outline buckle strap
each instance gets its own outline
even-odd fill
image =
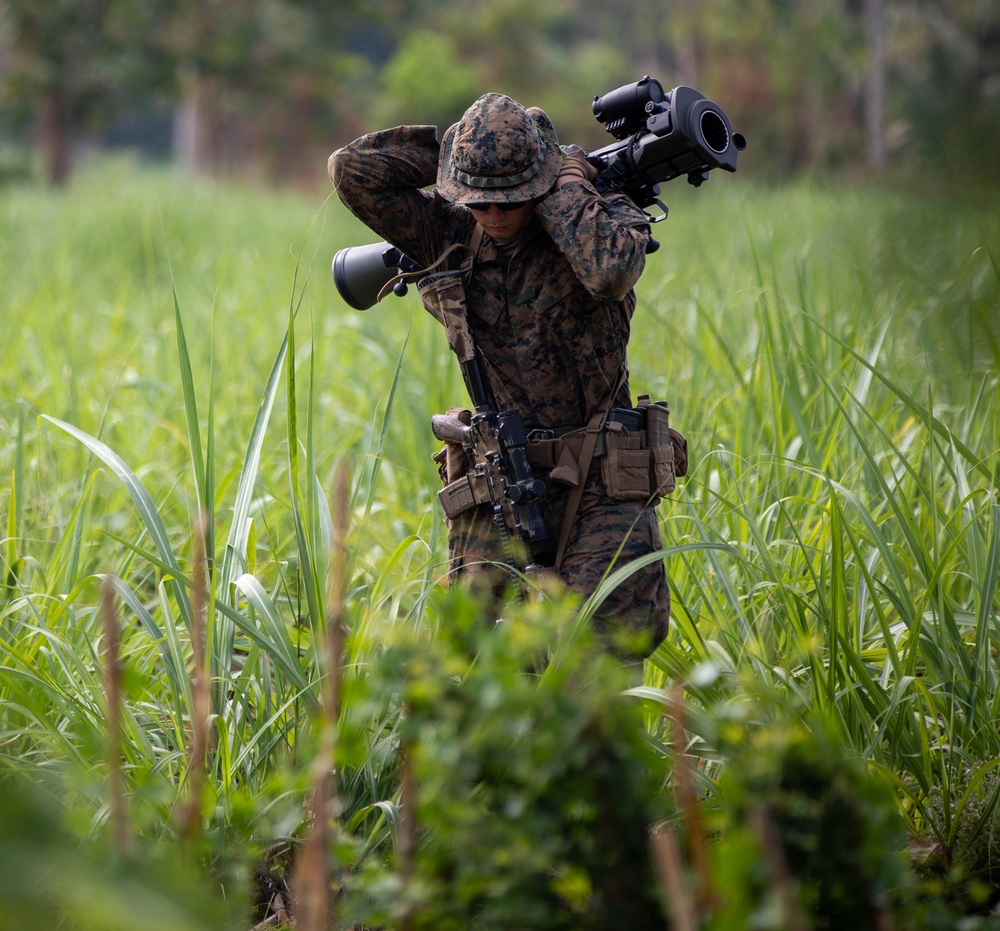
[[[559,572],[586,483],[586,478],[590,470],[596,448],[619,390],[627,378],[627,366],[623,360],[606,405],[595,412],[588,423],[584,436],[584,443],[577,461],[578,469],[578,481],[571,491],[562,523],[559,542],[554,562],[555,572]]]
[[[586,476],[589,471],[598,439],[604,427],[607,411],[599,410],[593,416],[586,429],[583,445],[578,461],[580,478],[570,494],[562,524],[560,538],[554,564],[555,572],[559,572],[569,538],[586,483]]]

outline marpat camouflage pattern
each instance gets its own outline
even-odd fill
[[[466,290],[468,319],[498,410],[517,408],[528,431],[537,428],[561,431],[584,427],[597,409],[631,406],[626,353],[636,301],[633,288],[644,269],[649,220],[625,194],[599,195],[588,181],[573,181],[546,195],[516,250],[508,256],[487,234],[482,240]],[[470,209],[426,188],[438,184],[440,145],[433,126],[403,126],[366,135],[333,153],[329,161],[330,176],[342,201],[366,226],[424,268],[436,261],[451,244],[469,244],[476,222]],[[644,502],[611,500],[595,463],[588,477],[559,574],[567,586],[585,596],[593,592],[607,572],[663,547],[654,505]],[[633,574],[599,609],[598,627],[612,632],[616,625],[649,635],[638,655],[648,655],[666,635],[671,600],[662,560],[657,560]],[[486,509],[479,507],[460,515],[450,523],[449,538],[454,573],[465,578],[485,576],[496,590],[505,579],[501,541]],[[541,502],[550,540],[535,558],[551,566],[570,489],[538,471],[549,487]],[[457,249],[447,261],[456,269],[468,253]],[[461,457],[451,451],[452,470],[462,469]],[[489,199],[476,191],[465,199],[473,203]],[[441,468],[446,481],[461,477]],[[621,384],[613,400],[610,396],[615,383]],[[551,178],[551,167],[538,168]]]

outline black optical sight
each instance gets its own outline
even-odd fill
[[[651,114],[664,99],[665,95],[663,88],[659,81],[647,75],[637,82],[620,87],[601,96],[595,96],[592,106],[593,113],[598,121],[604,125],[605,129],[617,139],[622,139],[635,132],[641,122]]]
[[[335,254],[332,264],[332,275],[339,294],[348,305],[357,310],[367,310],[377,302],[382,291],[389,281],[401,273],[416,270],[416,265],[398,249],[383,241],[373,244],[343,248]],[[398,296],[406,295],[407,287],[405,281],[398,281],[392,291]]]

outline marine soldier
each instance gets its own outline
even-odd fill
[[[652,461],[641,408],[633,408],[628,376],[627,347],[636,299],[633,289],[643,270],[650,230],[648,217],[624,193],[599,194],[592,183],[597,173],[577,146],[560,147],[553,124],[543,110],[524,107],[505,95],[490,93],[479,98],[439,141],[435,126],[402,126],[365,135],[330,155],[329,175],[344,205],[367,226],[421,267],[464,268],[464,314],[488,390],[499,410],[518,410],[528,437],[527,458],[546,489],[539,502],[548,538],[532,547],[531,560],[556,572],[568,588],[588,597],[613,570],[663,547],[654,504],[673,488],[673,451]],[[601,605],[594,620],[614,651],[634,659],[648,655],[666,636],[671,598],[662,560],[657,559],[631,574]],[[454,576],[497,591],[505,582],[503,542],[488,508],[480,504],[449,515],[449,546]],[[438,455],[445,484],[461,481],[473,466],[467,450],[452,444]],[[635,635],[625,647],[617,632]],[[422,292],[428,310],[442,317]]]

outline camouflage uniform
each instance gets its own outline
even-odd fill
[[[562,431],[586,426],[594,412],[608,406],[631,407],[625,355],[636,299],[632,289],[644,268],[649,229],[646,217],[625,194],[599,195],[590,183],[580,180],[552,190],[561,157],[552,124],[540,109],[525,110],[539,132],[541,152],[533,179],[513,186],[475,189],[455,181],[455,174],[476,181],[475,151],[462,150],[463,141],[478,132],[479,157],[495,148],[514,147],[514,161],[530,162],[532,139],[509,141],[505,123],[498,134],[469,121],[502,107],[520,109],[510,99],[487,94],[439,142],[435,126],[404,126],[365,135],[331,155],[329,173],[342,201],[364,224],[423,267],[432,264],[451,244],[469,244],[477,222],[468,208],[441,195],[465,194],[463,201],[505,200],[517,202],[544,195],[518,249],[508,257],[488,235],[483,237],[466,290],[469,325],[499,410],[517,408],[528,431],[539,428]],[[588,596],[608,571],[663,546],[654,507],[643,501],[613,501],[607,494],[598,468],[590,470],[559,574],[568,587]],[[632,630],[649,632],[649,651],[665,637],[669,614],[669,592],[661,559],[632,575],[601,607],[599,625],[614,620]],[[486,564],[503,561],[499,538],[482,506],[452,521],[449,536],[454,571],[474,577]],[[570,489],[541,471],[548,488],[541,502],[550,540],[535,558],[551,566]],[[449,470],[461,472],[465,464],[452,448]],[[450,267],[457,267],[464,255],[458,250]],[[468,174],[458,171],[463,158]],[[492,565],[487,578],[497,581]]]

